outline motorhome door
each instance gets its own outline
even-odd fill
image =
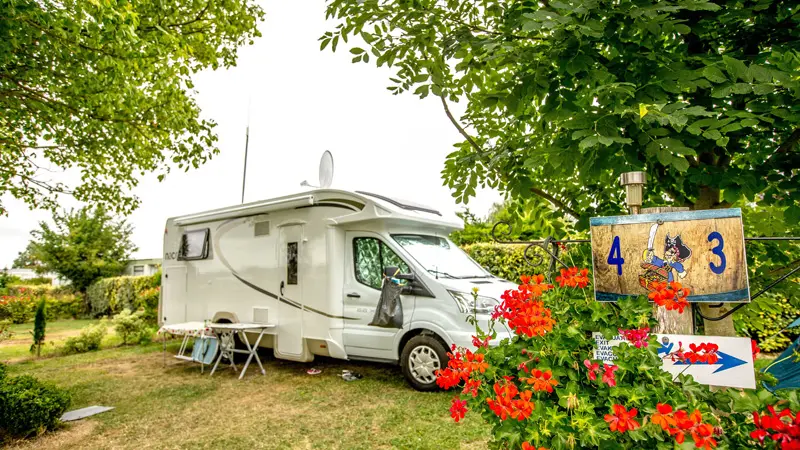
[[[278,326],[276,354],[301,356],[303,350],[302,291],[302,278],[301,261],[303,257],[303,224],[280,226],[280,240],[279,244],[280,258],[280,269],[281,273],[279,290],[281,299],[278,304]]]
[[[348,355],[375,358],[392,359],[395,353],[394,348],[395,336],[400,330],[369,325],[372,321],[380,298],[383,275],[383,268],[388,266],[399,267],[402,272],[409,273],[409,266],[386,243],[382,237],[374,233],[360,232],[348,232],[346,240],[348,248],[346,262],[343,298],[345,316],[356,319],[345,321],[344,338],[345,349]],[[403,295],[401,300],[405,324],[410,323],[414,297]]]
[[[170,267],[165,270],[162,286],[162,320],[164,324],[174,324],[186,321],[186,300],[187,294],[186,290],[187,282],[187,271],[186,267]]]

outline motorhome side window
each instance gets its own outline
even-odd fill
[[[200,230],[194,230],[185,232],[182,236],[178,260],[196,260],[208,258],[208,245],[209,229],[202,229]]]
[[[410,270],[406,263],[384,243],[378,239],[374,238],[356,238],[354,241],[354,251],[355,277],[358,282],[377,289],[381,289],[383,268],[386,267],[398,267],[402,273],[409,273]]]

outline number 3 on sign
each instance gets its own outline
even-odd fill
[[[724,246],[724,241],[722,236],[719,232],[715,231],[710,233],[708,237],[708,242],[717,241],[717,246],[711,249],[712,253],[717,256],[718,256],[721,264],[717,265],[713,262],[709,262],[709,266],[712,272],[718,275],[723,273],[726,267],[726,258],[723,252]]]
[[[622,266],[625,262],[621,255],[621,251],[620,240],[619,236],[615,236],[613,240],[609,255],[606,262],[610,265],[617,265],[617,273],[620,277],[622,274]]]

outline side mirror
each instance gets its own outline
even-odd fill
[[[412,281],[416,279],[415,275],[412,273],[406,273],[408,274],[401,273],[398,267],[390,267],[384,267],[384,276],[388,277],[392,277],[403,280]]]

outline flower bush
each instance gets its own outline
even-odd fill
[[[663,370],[657,337],[649,332],[657,325],[646,297],[627,299],[613,304],[594,301],[588,289],[590,277],[587,269],[564,269],[556,279],[557,286],[547,283],[543,276],[523,277],[519,288],[505,292],[486,331],[477,326],[472,349],[453,348],[447,366],[437,373],[437,383],[441,388],[457,390],[450,409],[451,416],[458,422],[468,414],[479,414],[492,425],[492,448],[555,449],[599,448],[606,449],[637,448],[671,449],[686,446],[705,449],[722,448],[800,448],[800,400],[795,392],[773,394],[766,390],[712,389],[683,374],[675,376]],[[711,342],[680,348],[664,356],[690,364],[716,362],[718,348]],[[683,311],[689,290],[677,283],[664,283],[650,296],[664,308]],[[620,333],[627,341],[614,348],[616,358],[612,365],[595,359],[593,332],[601,332],[608,340]],[[494,329],[498,322],[504,323],[515,335],[494,347],[487,346],[488,339],[496,336]],[[759,381],[770,376],[758,374]]]

